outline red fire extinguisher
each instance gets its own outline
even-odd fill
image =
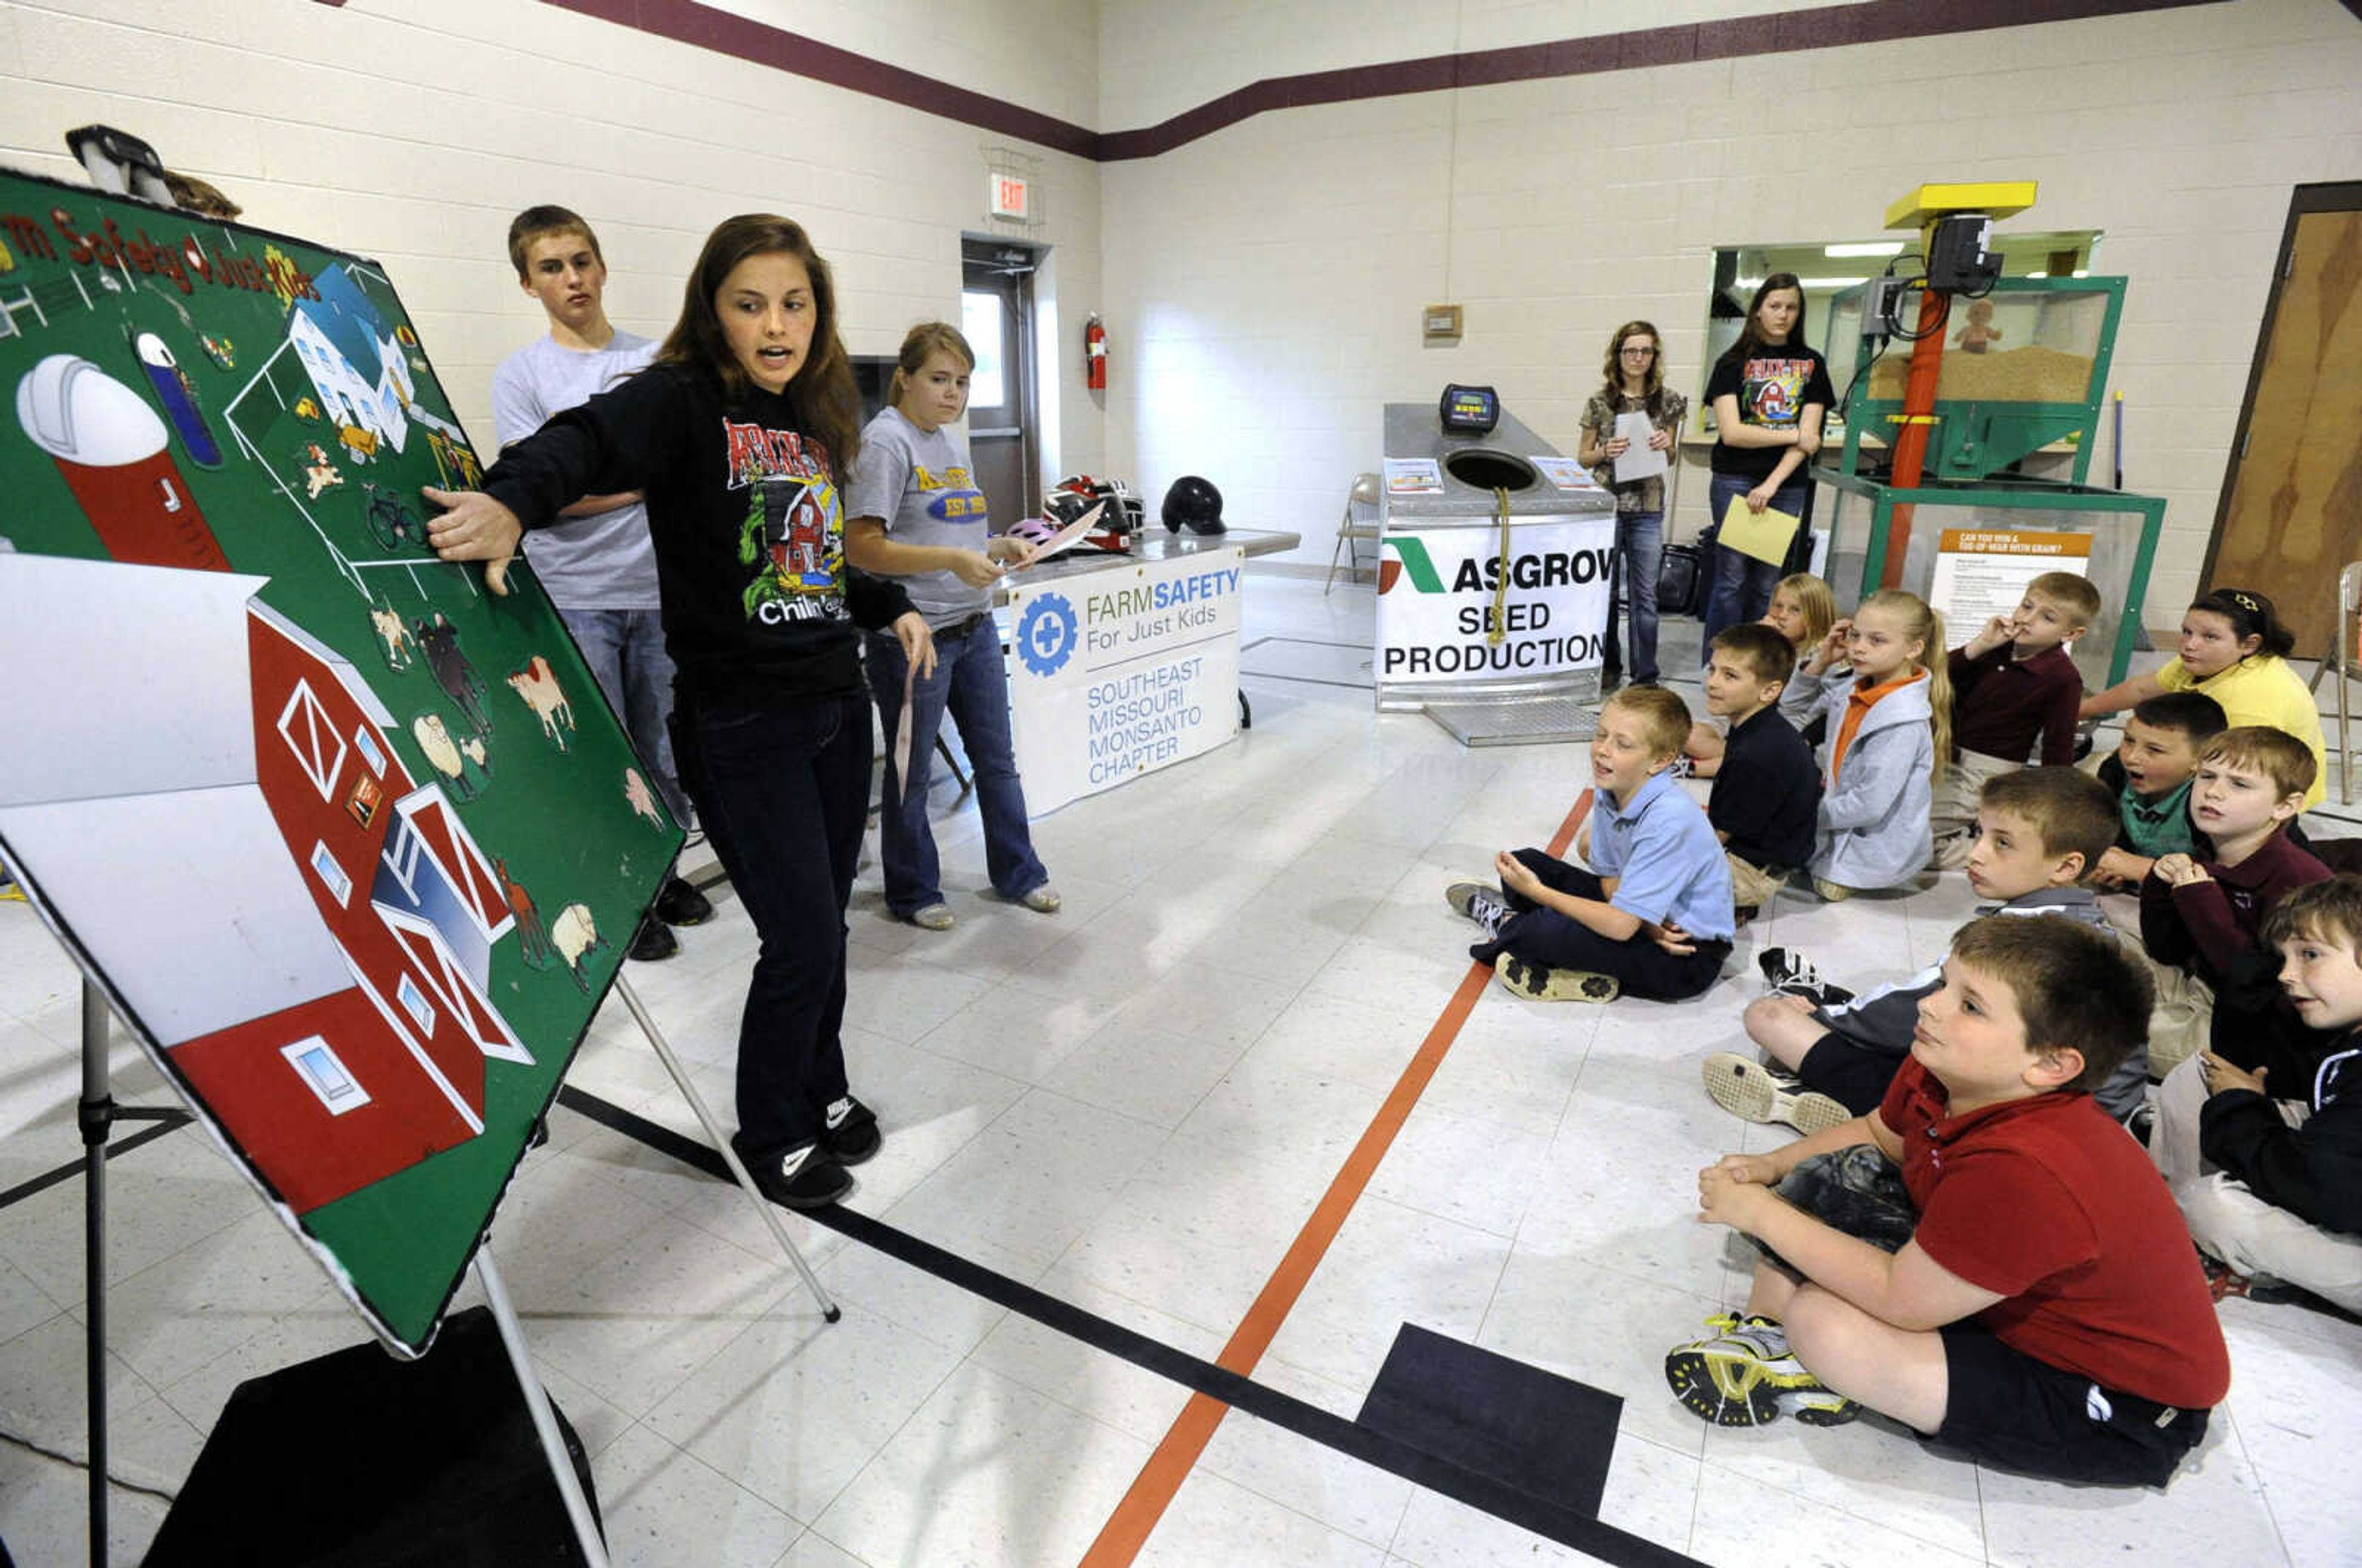
[[[1105,391],[1107,384],[1107,334],[1098,315],[1094,314],[1087,320],[1085,334],[1087,387],[1090,390]]]

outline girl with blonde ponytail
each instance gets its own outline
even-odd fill
[[[1850,619],[1838,621],[1794,679],[1809,690],[1827,736],[1821,752],[1824,783],[1812,877],[1820,896],[1836,900],[1856,892],[1905,886],[1926,863],[1933,847],[1929,816],[1933,787],[1949,752],[1951,700],[1941,618],[1921,597],[1889,588],[1866,598]]]

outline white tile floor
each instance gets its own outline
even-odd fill
[[[1441,889],[1502,845],[1546,841],[1569,809],[1581,757],[1565,746],[1463,751],[1423,717],[1374,717],[1363,691],[1251,676],[1256,726],[1231,747],[1045,818],[1035,832],[1068,906],[1049,920],[986,901],[973,813],[941,824],[958,932],[931,936],[884,918],[872,869],[855,898],[848,1055],[889,1131],[853,1207],[1187,1353],[1218,1354],[1467,971]],[[1627,1399],[1603,1516],[1610,1523],[1726,1568],[1778,1563],[2331,1565],[2362,1561],[2362,1513],[2334,1456],[2362,1440],[2362,1325],[2300,1308],[2225,1305],[2238,1380],[2196,1463],[2162,1495],[2045,1486],[1938,1459],[1875,1422],[1827,1431],[1707,1430],[1663,1390],[1661,1352],[1744,1290],[1743,1255],[1689,1218],[1695,1167],[1773,1135],[1718,1112],[1697,1086],[1698,1056],[1735,1043],[1757,946],[1804,945],[1837,973],[1875,979],[1935,957],[1970,902],[1957,882],[1897,902],[1773,906],[1714,991],[1693,1004],[1541,1007],[1486,990],[1255,1372],[1271,1387],[1350,1419],[1401,1322],[1410,1320],[1609,1389]],[[800,1568],[1076,1563],[1184,1406],[1187,1390],[800,1220],[789,1222],[846,1311],[823,1327],[738,1195],[565,1110],[495,1226],[494,1243],[546,1376],[588,1443],[618,1563]],[[118,1474],[170,1492],[237,1382],[363,1337],[326,1281],[198,1133],[179,1132],[113,1165],[111,1405]],[[1263,1421],[1231,1414],[1137,1556],[1141,1563],[1473,1566],[1589,1560]],[[70,1450],[83,1431],[80,1185],[71,1182],[0,1211],[0,1427]],[[76,978],[23,904],[0,904],[0,1190],[76,1156]],[[751,932],[728,897],[671,963],[634,966],[632,979],[721,1107]],[[0,1441],[0,1536],[27,1568],[84,1561],[81,1474]],[[670,1126],[694,1124],[618,1005],[586,1041],[572,1083]],[[1367,647],[1370,592],[1256,575],[1248,633]],[[118,1491],[113,1561],[136,1562],[164,1504]],[[118,1093],[154,1103],[166,1091],[131,1047],[116,1051]],[[1331,679],[1356,661],[1330,651],[1314,675]]]

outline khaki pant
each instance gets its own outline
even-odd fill
[[[1738,907],[1760,907],[1769,904],[1785,882],[1785,872],[1760,867],[1734,855],[1725,852],[1731,880],[1735,905]]]
[[[1982,787],[1990,779],[2026,765],[1964,749],[1935,786],[1931,804],[1931,824],[1935,846],[1930,864],[1948,870],[1964,866],[1975,840],[1977,813]]]
[[[2202,1157],[2200,1149],[2201,1117],[2209,1094],[2195,1059],[2179,1065],[2159,1088],[2148,1148],[2185,1216],[2195,1243],[2241,1274],[2296,1285],[2349,1311],[2362,1312],[2362,1238],[2327,1231],[2266,1201]],[[2272,1103],[2290,1127],[2301,1126],[2311,1113],[2303,1102],[2282,1099]]]
[[[2148,1025],[2147,1057],[2150,1077],[2161,1079],[2180,1064],[2209,1046],[2213,1007],[2212,988],[2202,978],[2187,971],[2161,963],[2130,946],[2148,967],[2155,986],[2155,998]]]

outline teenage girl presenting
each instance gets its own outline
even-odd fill
[[[844,913],[863,832],[872,747],[855,626],[891,627],[906,657],[928,669],[934,660],[929,630],[900,586],[847,571],[834,477],[858,453],[858,397],[837,331],[832,274],[798,224],[766,214],[729,218],[711,234],[687,284],[681,315],[650,368],[508,447],[477,492],[424,491],[446,510],[429,527],[443,559],[491,561],[487,581],[498,592],[524,527],[545,527],[578,495],[642,490],[657,558],[667,647],[678,668],[672,731],[681,779],[761,941],[740,1025],[734,1144],[764,1193],[788,1207],[819,1208],[851,1189],[846,1165],[870,1158],[881,1144],[875,1115],[850,1094],[839,1031],[845,996]]]
[[[860,459],[847,486],[845,556],[857,569],[900,577],[933,632],[937,661],[933,673],[909,683],[911,703],[908,780],[888,760],[880,813],[885,895],[889,912],[930,931],[949,930],[956,919],[942,894],[938,857],[926,805],[933,750],[947,711],[971,762],[991,885],[1002,897],[1045,914],[1062,907],[1031,842],[1021,778],[1014,761],[1005,666],[989,590],[1003,571],[1030,562],[1032,547],[1010,535],[990,537],[984,495],[975,487],[968,451],[952,427],[965,412],[976,357],[959,329],[937,321],[912,328],[901,346],[887,407],[864,430]],[[894,736],[901,721],[908,665],[897,638],[873,631],[867,650],[884,732]]]
[[[1605,383],[1589,400],[1583,414],[1578,458],[1586,466],[1598,469],[1617,499],[1617,549],[1629,618],[1630,677],[1634,684],[1655,684],[1659,676],[1657,651],[1659,615],[1657,588],[1661,566],[1664,480],[1660,474],[1619,484],[1612,480],[1612,462],[1628,449],[1629,440],[1615,432],[1619,414],[1645,414],[1651,428],[1646,443],[1652,451],[1670,453],[1687,408],[1684,398],[1664,387],[1661,342],[1651,323],[1633,320],[1619,327],[1609,341],[1604,369]],[[1603,671],[1610,679],[1625,667],[1619,659],[1613,595],[1611,591]]]
[[[1709,504],[1712,523],[1721,524],[1737,500],[1759,514],[1768,509],[1800,515],[1808,492],[1803,469],[1818,448],[1824,413],[1836,401],[1824,358],[1805,343],[1806,322],[1804,298],[1795,274],[1783,272],[1768,276],[1756,291],[1738,340],[1716,361],[1705,392],[1716,417],[1717,439],[1712,452]],[[1762,617],[1783,568],[1716,544],[1704,635],[1705,646],[1730,625]]]

